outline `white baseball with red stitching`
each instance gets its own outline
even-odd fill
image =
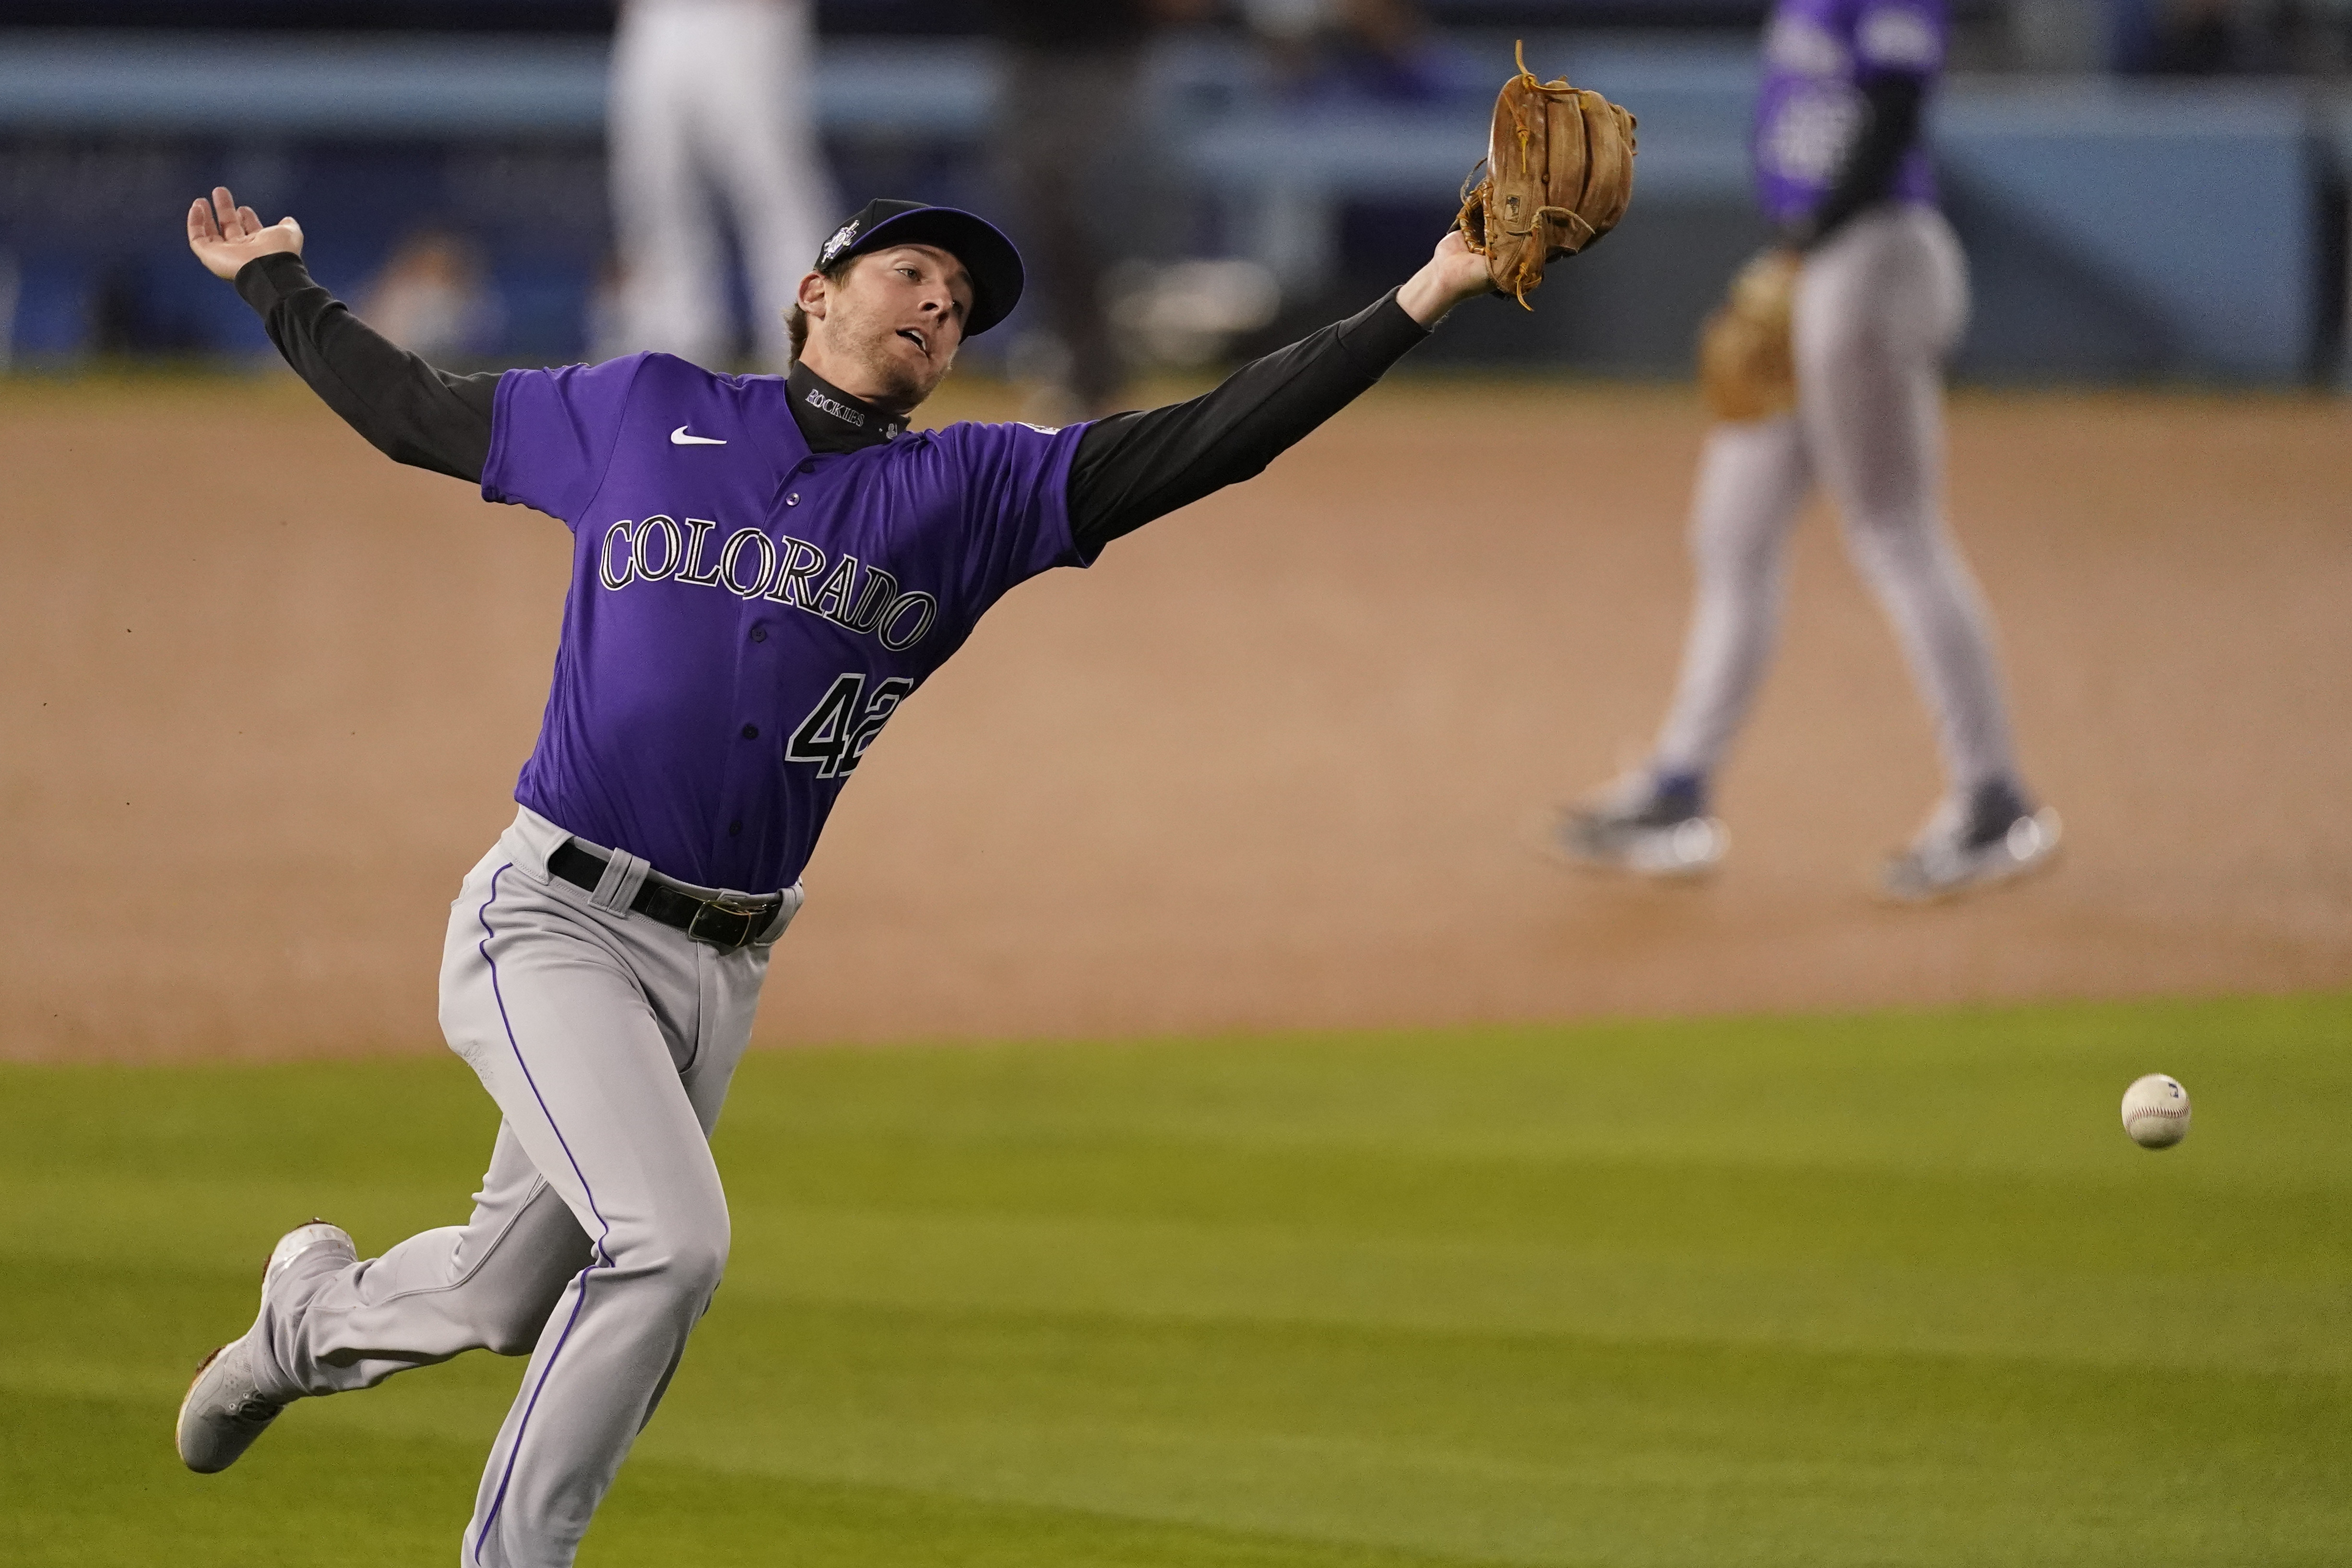
[[[2125,1130],[2141,1146],[2151,1149],[2168,1148],[2180,1142],[2189,1130],[2191,1109],[2187,1090],[2175,1079],[2164,1074],[2148,1074],[2135,1080],[2126,1090],[2120,1108]]]

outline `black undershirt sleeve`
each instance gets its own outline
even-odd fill
[[[1393,290],[1358,314],[1242,367],[1214,389],[1196,398],[1148,412],[1118,414],[1094,424],[1082,435],[1067,484],[1073,537],[1088,560],[1111,541],[1227,485],[1249,479],[1376,382],[1385,370],[1429,334],[1398,303]]]
[[[1837,175],[1813,214],[1800,226],[1791,241],[1807,250],[1819,245],[1861,212],[1883,200],[1891,189],[1904,158],[1919,134],[1926,83],[1921,77],[1893,72],[1876,77],[1862,85],[1868,107],[1864,124]]]
[[[239,293],[262,319],[269,338],[293,369],[329,406],[378,449],[397,461],[478,483],[489,450],[493,402],[500,371],[462,375],[442,372],[382,337],[310,277],[300,257],[280,252],[257,259],[240,269],[235,281]]]

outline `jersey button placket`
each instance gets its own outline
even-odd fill
[[[724,771],[720,808],[724,814],[721,843],[740,846],[749,816],[773,813],[777,805],[773,786],[777,763],[772,743],[755,745],[772,725],[764,713],[757,719],[738,721],[738,746],[730,750]],[[766,607],[754,598],[742,605],[747,624],[738,623],[743,640],[738,644],[736,701],[740,710],[759,710],[762,697],[774,687],[780,649],[766,621]],[[730,860],[741,850],[730,849]]]

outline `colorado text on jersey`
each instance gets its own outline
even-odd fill
[[[719,526],[715,521],[656,514],[638,521],[621,519],[604,531],[599,564],[599,578],[605,590],[619,591],[634,582],[672,582],[722,589],[744,600],[759,597],[803,609],[856,633],[872,635],[891,652],[906,651],[922,639],[935,623],[939,602],[933,594],[918,590],[901,592],[896,576],[845,552],[833,561],[815,544],[786,534],[773,539],[755,526],[738,529],[707,557],[704,545]]]

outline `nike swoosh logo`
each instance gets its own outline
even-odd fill
[[[682,425],[670,434],[670,443],[677,445],[726,445],[726,441],[722,439],[693,436],[687,433],[687,426]]]

